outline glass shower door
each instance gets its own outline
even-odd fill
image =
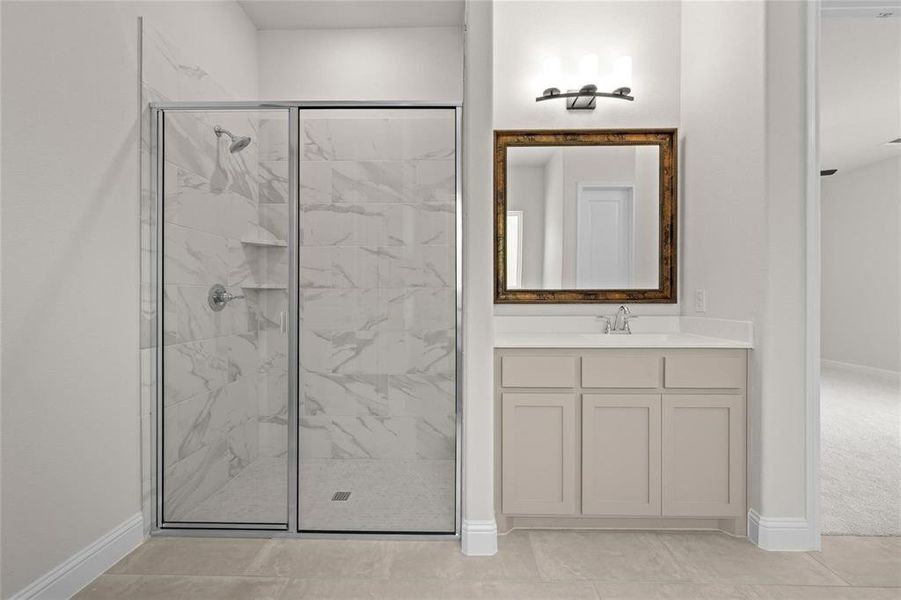
[[[300,332],[299,481],[299,530],[304,531],[454,533],[456,508],[456,113],[454,109],[300,109]]]
[[[289,230],[289,110],[165,110],[162,118],[162,310],[160,368],[162,382],[160,487],[161,523],[176,526],[242,526],[286,528],[288,521],[288,323],[290,246],[295,242]]]

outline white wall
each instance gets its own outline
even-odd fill
[[[707,311],[701,316],[755,321],[755,350],[751,353],[749,407],[749,507],[763,516],[787,519],[799,529],[785,530],[800,539],[807,519],[806,468],[805,392],[806,278],[805,250],[806,107],[805,103],[806,57],[805,3],[788,1],[773,3],[743,2],[685,2],[682,17],[682,179],[682,297],[684,314],[695,315],[693,297],[696,288],[707,290]]]
[[[901,308],[901,290],[899,284],[901,241],[899,237],[899,204],[901,200],[901,157],[882,161],[850,171],[842,171],[821,181],[822,209],[822,358],[837,361],[895,371],[901,370],[901,326],[898,319]]]
[[[139,15],[144,15],[237,97],[256,97],[256,41],[254,28],[236,3],[2,2],[2,118],[3,122],[2,191],[2,467],[2,596],[6,598],[141,510],[139,438],[139,119]]]
[[[494,335],[492,315],[493,289],[493,213],[492,158],[493,154],[492,121],[493,92],[492,69],[493,54],[492,45],[493,3],[480,0],[466,0],[465,72],[464,151],[464,245],[463,249],[464,297],[463,350],[464,364],[463,425],[464,429],[463,468],[463,510],[462,543],[464,553],[472,555],[490,555],[497,551],[494,497],[494,396],[493,349]]]
[[[462,29],[457,27],[416,28],[274,30],[259,32],[259,97],[268,100],[390,100],[461,101],[463,96],[463,82]]]
[[[545,228],[544,224],[545,202],[544,192],[545,188],[544,176],[545,166],[519,166],[510,168],[508,198],[508,210],[522,210],[522,288],[527,289],[541,288],[543,279],[544,247]]]
[[[716,318],[761,321],[764,309],[766,273],[765,124],[765,5],[757,2],[687,2],[682,9],[682,143],[680,158],[681,203],[680,258],[683,314]],[[751,352],[749,406],[751,442],[749,446],[748,493],[751,507],[759,506],[760,486],[759,445],[760,364],[758,352]],[[707,290],[707,312],[695,313],[694,294],[697,289]]]
[[[635,274],[636,286],[655,287],[659,278],[659,152],[656,147],[636,147],[634,217],[636,235],[634,242],[633,270]]]
[[[545,187],[544,193],[545,203],[544,226],[543,288],[552,289],[561,289],[563,273],[563,249],[564,241],[562,237],[564,223],[563,210],[564,199],[563,194],[563,153],[554,153],[546,165],[544,177]]]
[[[707,313],[701,316],[731,319],[756,320],[761,310],[765,272],[764,130],[764,4],[755,2],[687,2],[682,7],[682,61],[680,177],[681,229],[680,265],[682,273],[681,297],[685,314],[694,314],[694,292],[699,288],[707,290]]]
[[[639,2],[608,1],[586,2],[565,0],[500,1],[495,3],[494,44],[495,57],[494,70],[495,92],[494,123],[495,129],[661,127],[678,127],[680,107],[680,2],[659,1]],[[633,57],[633,90],[636,100],[632,102],[599,99],[596,111],[567,111],[562,100],[536,103],[534,99],[547,87],[568,88],[565,82],[544,81],[543,64],[546,57],[557,56],[565,73],[578,73],[578,58],[589,53],[597,53],[603,73],[605,61],[622,54]]]
[[[494,129],[587,128],[631,128],[678,127],[680,122],[680,24],[682,3],[665,1],[631,2],[604,1],[590,2],[561,1],[501,1],[495,3],[494,38]],[[589,53],[598,54],[604,72],[606,62],[622,54],[633,57],[633,90],[637,100],[633,102],[600,99],[595,111],[567,111],[562,100],[536,103],[533,99],[549,86],[572,87],[568,82],[545,81],[543,63],[550,56],[559,57],[564,73],[578,73],[578,58]],[[580,305],[497,305],[494,314],[538,315],[612,312],[616,306]],[[638,305],[637,312],[645,314],[679,314],[679,305]],[[554,274],[545,268],[546,278]]]
[[[752,507],[765,517],[780,517],[803,520],[813,518],[807,512],[806,475],[807,459],[806,452],[807,436],[814,433],[806,431],[806,221],[806,153],[807,149],[806,70],[806,1],[767,2],[765,19],[766,87],[766,189],[767,219],[765,237],[767,250],[766,313],[755,326],[760,372],[752,374],[751,386],[759,382],[760,401],[759,440],[753,442],[752,451],[759,456],[759,502],[752,496]]]

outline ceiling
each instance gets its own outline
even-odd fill
[[[239,4],[259,30],[287,29],[389,28],[402,27],[446,27],[463,25],[464,0],[239,0]]]
[[[850,16],[840,11],[826,12],[822,21],[820,91],[821,169],[848,170],[895,156],[901,156],[901,144],[886,146],[886,142],[901,136],[901,5],[897,10],[889,8],[893,16],[878,18],[872,15]]]
[[[824,15],[830,17],[836,16],[875,17],[880,14],[887,12],[892,12],[897,13],[901,8],[901,0],[821,0],[821,9]]]

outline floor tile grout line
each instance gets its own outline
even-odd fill
[[[688,556],[680,557],[670,546],[666,541],[666,536],[662,536],[658,534],[652,537],[658,540],[663,549],[670,555],[675,565],[678,565],[689,578],[688,582],[698,584],[704,584],[708,583],[702,571],[696,568]],[[692,579],[696,574],[699,580]]]
[[[826,563],[815,555],[815,553],[811,552],[805,552],[804,554],[816,563],[824,568],[831,573],[840,580],[844,582],[847,586],[854,587],[853,584],[840,575]],[[821,552],[817,554],[823,554]]]

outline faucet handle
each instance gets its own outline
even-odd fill
[[[611,317],[604,315],[596,315],[594,319],[602,322],[602,333],[609,333],[610,328],[611,324]]]

